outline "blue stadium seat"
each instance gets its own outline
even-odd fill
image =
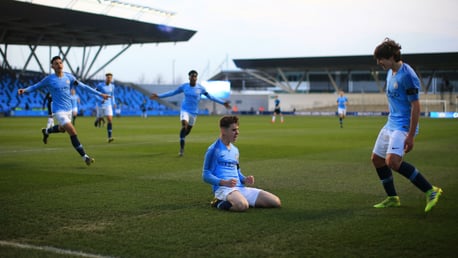
[[[18,97],[17,90],[20,88],[25,88],[41,80],[44,76],[40,73],[27,71],[25,75],[17,76],[12,72],[0,70],[0,112],[9,115],[14,114],[10,111],[15,111],[14,116],[46,116],[47,112],[43,112],[43,103],[46,92],[38,91]],[[121,115],[141,116],[141,103],[146,102],[149,115],[176,115],[178,111],[169,109],[169,108],[154,101],[150,101],[149,98],[136,89],[120,84],[116,84],[115,90],[116,102],[121,108]],[[95,113],[96,101],[100,101],[95,96],[76,87],[76,92],[80,99],[80,104],[79,109],[81,114],[87,116],[93,116]],[[90,86],[95,87],[100,81],[91,80],[84,83]]]

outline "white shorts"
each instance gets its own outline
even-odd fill
[[[234,191],[239,191],[245,198],[250,206],[254,207],[259,194],[261,191],[261,189],[250,187],[228,187],[220,186],[215,192],[215,198],[216,198],[220,200],[227,201],[227,196]]]
[[[193,115],[192,115],[189,113],[185,111],[181,111],[180,114],[180,121],[184,121],[183,120],[187,121],[190,126],[194,126],[195,122],[196,122],[197,116]]]
[[[387,154],[395,154],[401,157],[404,155],[404,145],[405,139],[407,135],[407,132],[396,130],[390,130],[383,128],[380,132],[377,138],[373,151],[375,154],[385,159]]]
[[[73,108],[72,109],[73,114],[74,113],[78,113],[78,109],[79,108],[75,107]]]
[[[99,110],[100,112],[98,117],[109,116],[113,116],[113,109],[111,105],[109,106],[103,106],[99,108]]]
[[[341,115],[346,115],[346,109],[344,108],[338,108],[338,114]]]
[[[58,122],[58,124],[59,124],[63,126],[68,123],[71,123],[72,115],[72,111],[59,111],[61,112],[54,113],[54,116]]]

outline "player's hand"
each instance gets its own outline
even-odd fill
[[[407,135],[407,136],[404,143],[404,152],[407,153],[411,151],[413,149],[414,145],[414,137],[412,136]]]
[[[237,183],[237,180],[235,179],[231,179],[227,180],[221,180],[221,185],[229,187],[235,187]]]
[[[18,89],[18,95],[22,95],[25,91],[25,89]]]
[[[254,176],[247,176],[244,181],[244,184],[249,185],[253,185],[255,181],[254,178]]]
[[[231,109],[231,106],[229,101],[226,101],[224,104],[224,105],[227,109]]]
[[[102,94],[103,99],[106,100],[110,98],[111,98],[111,96],[107,94]]]
[[[150,96],[150,99],[153,100],[157,100],[159,98],[157,94],[156,93],[152,93]]]

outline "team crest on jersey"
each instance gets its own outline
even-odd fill
[[[68,85],[70,84],[70,80],[68,78],[66,81],[67,86]]]
[[[396,89],[398,88],[398,83],[395,81],[393,84],[393,88]]]

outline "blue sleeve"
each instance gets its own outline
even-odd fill
[[[82,89],[87,91],[90,92],[95,95],[102,96],[102,93],[87,85],[77,80],[75,80],[74,83],[75,86],[80,86]]]
[[[203,95],[204,95],[209,99],[220,104],[224,105],[225,103],[226,102],[218,98],[214,97],[211,95],[206,91],[204,91]]]
[[[112,93],[111,100],[112,105],[116,105],[115,96],[115,87],[113,84],[113,89]]]
[[[238,175],[240,182],[244,182],[246,177],[242,174],[240,167],[238,170]]]
[[[215,168],[215,156],[216,148],[215,144],[212,144],[208,149],[205,155],[205,156],[202,175],[203,181],[209,184],[214,185],[219,185],[221,179],[217,177],[213,174],[213,172]]]
[[[176,89],[172,91],[167,92],[160,94],[158,94],[159,99],[160,98],[164,98],[176,95],[182,92],[183,92],[183,86],[181,86]]]
[[[39,82],[26,88],[25,91],[26,92],[32,92],[36,90],[41,88],[46,85],[46,79],[49,77],[46,77]],[[45,99],[46,101],[46,98]]]
[[[409,69],[409,76],[411,81],[410,83],[411,87],[407,89],[406,90],[408,100],[411,102],[419,100],[419,92],[421,88],[421,84],[419,79],[416,75],[414,71]]]

